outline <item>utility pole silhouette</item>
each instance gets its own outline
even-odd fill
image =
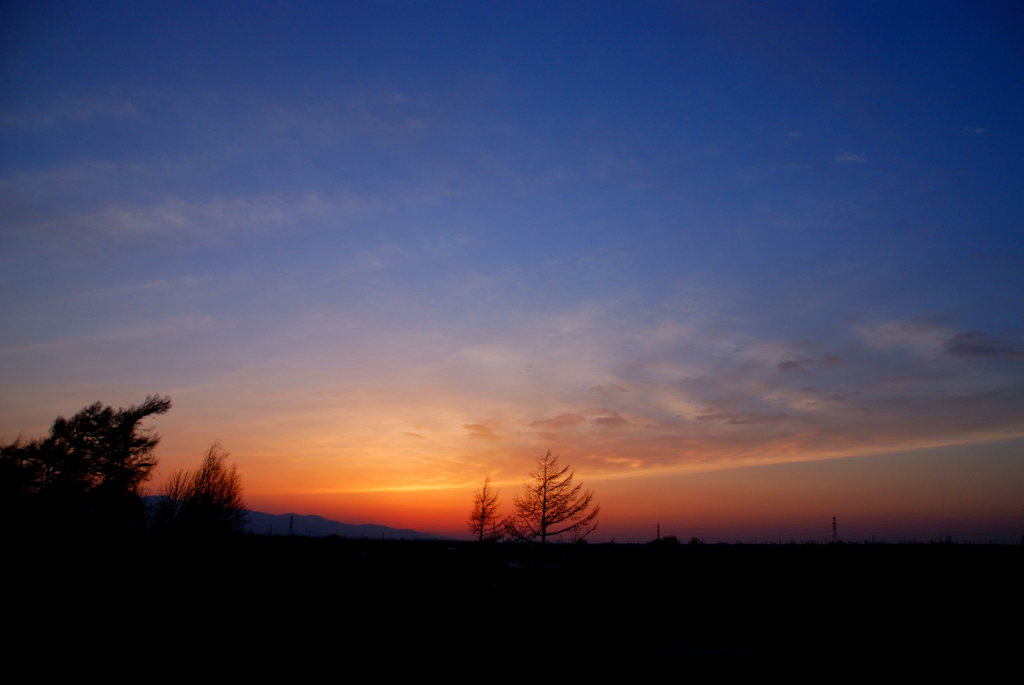
[[[294,534],[294,516],[290,514],[289,526],[288,535],[291,536]]]
[[[837,545],[838,541],[837,528],[836,518],[837,517],[833,516],[832,521],[832,543]]]
[[[659,540],[661,539],[660,530],[660,522],[657,523],[657,528],[656,539]],[[1022,536],[1022,540],[1024,540],[1024,536]]]

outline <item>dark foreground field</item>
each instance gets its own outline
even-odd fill
[[[8,626],[21,626],[27,636],[19,648],[35,650],[48,642],[100,653],[146,647],[175,660],[207,650],[212,656],[229,654],[250,665],[261,656],[330,659],[349,664],[369,661],[384,666],[436,660],[452,665],[493,661],[499,670],[529,664],[697,664],[725,670],[759,664],[900,664],[1012,660],[1020,648],[1022,547],[949,545],[687,546],[612,545],[552,546],[545,550],[514,545],[478,546],[462,542],[382,541],[246,536],[210,541],[145,536],[113,541],[14,541],[4,580],[9,598]]]

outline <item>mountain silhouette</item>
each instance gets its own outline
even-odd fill
[[[280,514],[276,515],[263,512],[249,511],[245,531],[254,534],[288,535],[291,523],[291,532],[295,535],[314,537],[324,537],[335,535],[344,538],[391,539],[421,540],[426,539],[436,539],[438,536],[422,533],[409,529],[396,529],[380,525],[369,524],[355,525],[338,522],[315,515]]]

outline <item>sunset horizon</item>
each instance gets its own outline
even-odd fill
[[[248,509],[407,529],[466,541],[474,493],[489,476],[507,515],[538,459],[551,450],[602,508],[588,543],[645,543],[660,535],[716,543],[822,543],[832,540],[832,516],[843,542],[1020,543],[1024,538],[1024,30],[1024,16],[1015,5],[996,3],[533,3],[403,2],[278,5],[239,3],[14,3],[4,5],[0,61],[0,445],[46,437],[55,419],[99,402],[117,409],[166,395],[173,407],[143,424],[161,437],[144,494],[160,495],[174,471],[195,468],[216,441],[237,465]]]

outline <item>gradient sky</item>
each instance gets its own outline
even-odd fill
[[[0,24],[0,440],[42,436],[57,415],[69,416],[94,401],[125,407],[152,393],[171,395],[175,407],[152,424],[163,437],[153,492],[177,467],[194,466],[216,438],[239,465],[251,507],[464,535],[473,489],[490,473],[507,510],[535,458],[552,448],[603,504],[596,540],[647,541],[660,521],[663,533],[717,539],[826,539],[836,514],[843,536],[1019,541],[1024,524],[1024,14],[1020,3],[827,3],[369,2],[340,4],[7,2]]]

